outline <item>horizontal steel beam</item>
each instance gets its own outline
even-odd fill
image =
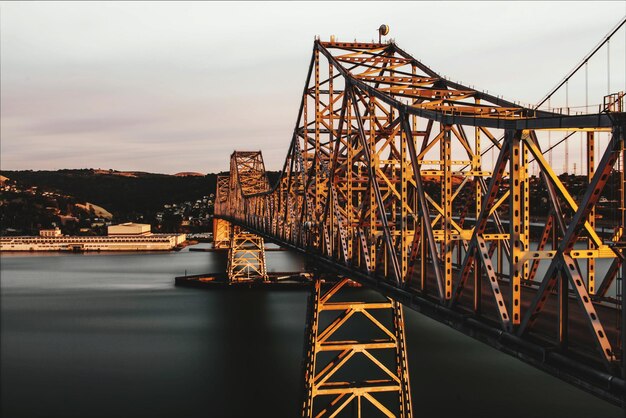
[[[335,46],[333,44],[316,41],[315,46],[339,72],[347,82],[401,112],[440,122],[445,125],[453,125],[457,124],[507,130],[542,129],[610,128],[616,124],[615,118],[623,118],[626,113],[621,113],[610,115],[603,113],[583,115],[564,115],[532,109],[521,108],[513,103],[481,92],[475,91],[466,86],[443,79],[427,67],[394,45],[395,51],[405,55],[410,62],[447,85],[453,88],[475,92],[477,98],[486,99],[500,106],[512,106],[527,113],[527,117],[513,118],[506,118],[460,115],[417,107],[404,103],[379,89],[354,76],[327,48]]]

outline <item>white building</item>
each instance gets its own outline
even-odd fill
[[[151,234],[149,224],[124,223],[126,224],[108,226],[108,236],[63,236],[58,228],[40,231],[40,236],[6,236],[0,237],[0,251],[165,251],[174,249],[183,245],[186,240],[186,234]]]
[[[43,229],[39,231],[39,235],[42,237],[58,237],[62,235],[61,230],[57,227],[53,228],[55,229]]]
[[[129,222],[121,224],[108,226],[107,231],[108,236],[134,236],[149,235],[152,227],[148,224],[142,224]]]
[[[146,235],[105,237],[101,236],[68,236],[46,237],[27,236],[5,237],[0,237],[0,251],[162,251],[171,250],[180,245],[186,240],[186,234],[152,234]]]

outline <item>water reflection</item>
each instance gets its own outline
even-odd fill
[[[307,292],[220,291],[214,292],[173,287],[174,275],[197,274],[224,267],[217,253],[183,251],[179,253],[123,254],[71,254],[2,256],[0,305],[1,415],[8,417],[225,417],[297,417]],[[599,400],[413,312],[406,311],[407,339],[415,415],[445,417],[475,416],[486,417],[622,417],[621,410]],[[300,270],[303,260],[285,252],[268,252],[268,264],[277,271]]]

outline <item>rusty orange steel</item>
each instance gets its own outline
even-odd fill
[[[602,113],[572,116],[524,107],[444,78],[392,43],[323,42],[316,40],[296,124],[279,180],[270,186],[260,152],[234,152],[229,179],[220,179],[215,216],[280,244],[306,253],[321,267],[371,287],[395,299],[608,400],[619,404],[624,390],[621,280],[624,255],[621,233],[625,222],[623,169],[626,114],[622,112],[623,93],[610,96]],[[574,196],[543,155],[542,130],[584,132],[589,180],[583,196]],[[614,205],[618,217],[611,237],[601,237],[595,229],[597,205],[607,182],[617,174],[620,180]],[[530,190],[538,181],[546,187],[547,213],[537,213]],[[609,132],[610,141],[598,161],[593,160],[595,139],[599,132]],[[531,232],[531,217],[540,219],[544,229]],[[496,157],[486,165],[484,152],[492,146]],[[538,178],[529,174],[530,161],[538,165]],[[602,258],[611,267],[604,271],[594,268]]]

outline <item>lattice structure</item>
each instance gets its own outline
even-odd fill
[[[213,249],[228,249],[230,246],[231,225],[229,221],[214,217],[213,224]],[[230,175],[217,175],[217,183],[215,201],[215,206],[225,205],[228,200]]]
[[[306,345],[306,361],[304,369],[305,392],[302,416],[306,418],[319,417],[351,416],[358,417],[383,415],[389,417],[412,417],[409,379],[406,352],[402,306],[398,303],[386,298],[382,301],[363,302],[363,296],[359,297],[349,286],[351,280],[343,278],[326,291],[322,290],[321,280],[316,280],[314,289],[310,298]]]
[[[617,275],[626,275],[623,248],[599,236],[594,226],[603,190],[625,155],[626,114],[622,112],[623,94],[610,95],[603,113],[568,115],[527,108],[444,78],[399,48],[395,43],[353,43],[316,41],[296,125],[280,179],[271,189],[267,183],[260,154],[235,152],[232,156],[228,200],[216,206],[216,215],[292,248],[306,252],[311,259],[426,311],[434,318],[458,323],[458,328],[510,353],[523,351],[524,360],[611,400],[622,399],[626,371],[623,352],[625,335],[619,332],[623,300],[613,297]],[[565,181],[556,174],[544,156],[544,132],[584,132],[589,181],[582,196],[572,196]],[[619,241],[626,219],[624,187],[611,205],[619,217],[612,242]],[[544,226],[537,242],[531,242],[531,217],[538,217]],[[598,162],[593,158],[599,134],[611,137]],[[545,187],[545,201],[533,201],[531,187]],[[596,269],[598,259],[606,259],[612,266],[603,272]],[[539,177],[531,177],[529,169],[532,160],[538,165]],[[486,164],[485,150],[493,147],[494,159]],[[591,369],[596,373],[591,380],[587,372]]]
[[[261,213],[266,209],[264,205],[266,203],[264,199],[255,199],[251,208],[244,203],[243,196],[251,196],[260,194],[269,190],[269,184],[266,175],[262,156],[260,151],[250,152],[235,151],[231,156],[230,174],[229,183],[229,190],[241,189],[237,195],[228,193],[228,203],[229,211],[239,217],[241,217],[248,213],[252,216],[257,213]]]
[[[231,225],[228,221],[218,218],[214,218],[213,223],[213,249],[226,249],[230,248],[230,243],[231,235],[230,231]]]
[[[231,228],[230,245],[228,259],[228,278],[230,282],[236,282],[261,279],[268,280],[266,265],[264,243],[264,239],[257,235],[246,231],[239,226],[233,225]]]

